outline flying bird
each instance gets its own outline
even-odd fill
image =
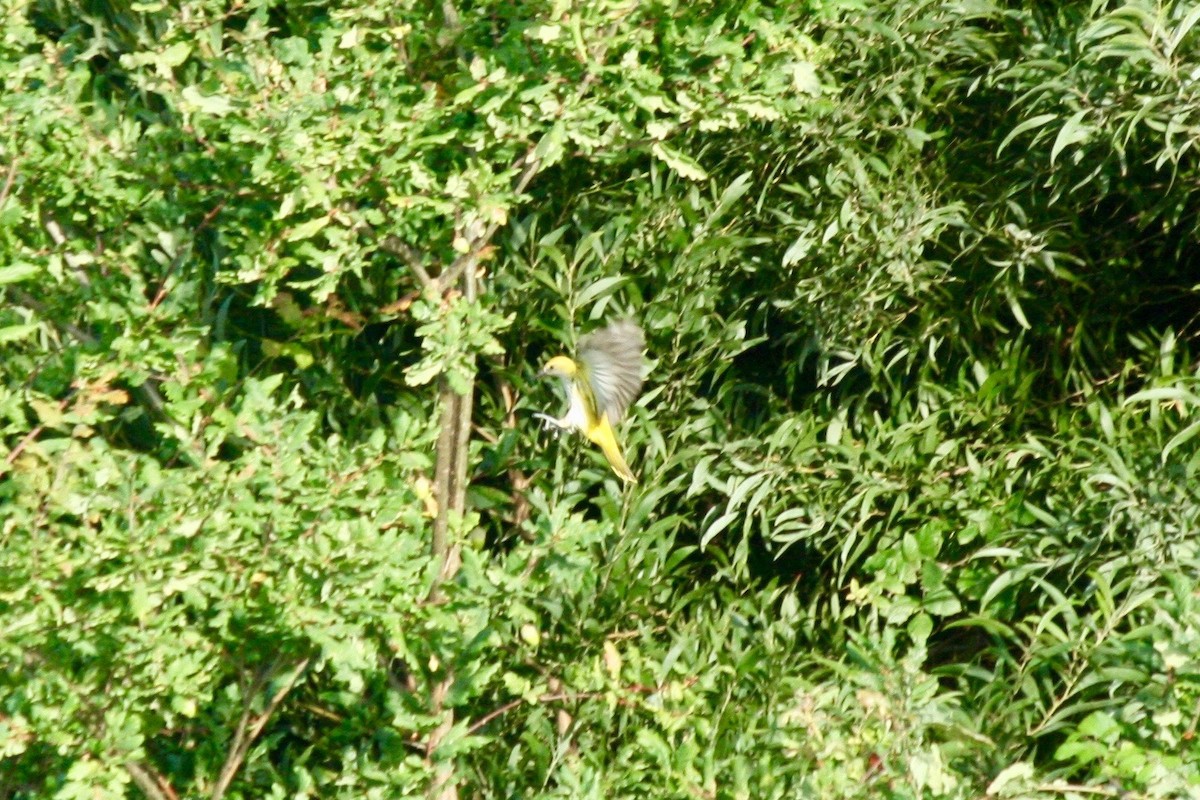
[[[566,413],[560,419],[541,413],[535,415],[549,427],[580,432],[599,447],[616,474],[627,482],[636,483],[636,477],[625,460],[613,426],[620,422],[639,393],[644,379],[642,352],[644,345],[643,332],[636,323],[627,320],[613,323],[582,338],[579,343],[577,360],[561,354],[546,361],[539,375],[560,378],[567,394],[568,406]]]

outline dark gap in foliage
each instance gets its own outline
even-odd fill
[[[735,377],[735,398],[732,402],[739,413],[730,415],[735,426],[750,433],[779,409],[770,406],[778,404],[789,411],[797,411],[806,406],[810,398],[818,391],[818,369],[819,347],[815,335],[807,325],[771,308],[771,303],[768,299],[743,311],[752,335],[761,335],[765,340],[747,349],[735,357],[729,374]],[[775,404],[765,400],[763,391],[774,400]]]

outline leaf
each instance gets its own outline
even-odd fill
[[[796,238],[785,252],[782,259],[782,265],[786,267],[790,266],[803,260],[811,250],[815,243],[805,233]]]
[[[708,220],[710,225],[713,225],[725,216],[728,212],[746,193],[750,189],[752,173],[747,171],[738,175],[726,188],[722,193],[718,201],[717,206],[711,213]]]
[[[1065,147],[1085,141],[1091,136],[1091,128],[1081,123],[1087,114],[1087,110],[1081,110],[1067,119],[1057,135],[1050,154],[1050,164],[1054,164],[1058,156]]]
[[[1158,387],[1137,392],[1124,400],[1122,405],[1126,406],[1142,402],[1167,400],[1186,403],[1191,405],[1200,406],[1200,396],[1177,387]]]
[[[702,549],[735,520],[737,519],[739,513],[731,511],[726,513],[721,516],[711,525],[706,529],[701,538],[700,545]]]
[[[197,86],[192,85],[184,88],[180,96],[192,109],[201,113],[219,117],[227,115],[235,109],[233,102],[228,98],[221,95],[203,95]]]
[[[815,65],[806,61],[802,61],[791,64],[793,90],[800,93],[815,96],[821,94],[821,86]]]
[[[1003,769],[987,787],[986,794],[990,796],[1008,797],[1023,794],[1035,775],[1034,767],[1026,762],[1016,762]]]
[[[1198,434],[1200,434],[1200,420],[1189,425],[1170,439],[1163,448],[1161,458],[1164,463],[1167,461],[1172,451],[1194,438]]]
[[[1010,291],[1006,293],[1010,309],[1019,325],[1026,330],[1030,330],[1031,326],[1016,295]]]
[[[0,328],[0,344],[16,341],[25,338],[38,330],[40,326],[36,323],[27,323],[8,326]]]
[[[611,681],[619,681],[623,663],[619,652],[613,642],[609,639],[605,639],[602,647],[603,663]]]
[[[298,225],[291,229],[286,237],[288,241],[300,241],[312,238],[318,232],[328,225],[331,218],[327,215],[322,215],[309,220]]]
[[[158,61],[166,67],[171,68],[177,67],[185,62],[192,52],[192,44],[185,42],[179,42],[166,48],[159,56]]]
[[[1163,53],[1170,58],[1183,40],[1200,19],[1200,4],[1191,9],[1176,28],[1170,33]]]
[[[562,158],[564,151],[563,145],[566,140],[565,129],[562,122],[557,122],[540,139],[534,150],[534,157],[542,170],[557,163]]]
[[[651,153],[683,178],[690,180],[703,180],[708,178],[707,172],[693,159],[669,147],[659,141],[651,146]]]
[[[580,292],[575,302],[580,306],[586,306],[598,297],[610,295],[613,290],[627,279],[625,276],[610,276],[598,280],[592,283]]]
[[[26,262],[18,262],[7,266],[0,267],[0,285],[4,285],[21,282],[37,275],[43,270],[39,265]]]
[[[998,155],[1018,136],[1025,132],[1045,125],[1059,116],[1053,113],[1048,113],[1036,116],[1017,125],[1001,142],[996,151]]]

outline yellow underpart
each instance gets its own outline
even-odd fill
[[[602,452],[613,469],[621,478],[631,483],[637,483],[636,477],[629,467],[624,458],[612,427],[609,422],[607,413],[603,413],[595,424],[590,424],[585,433],[588,439],[600,447]]]

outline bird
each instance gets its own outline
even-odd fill
[[[620,422],[639,393],[644,379],[643,359],[644,336],[640,327],[632,320],[622,320],[587,335],[580,340],[576,360],[562,354],[550,358],[541,369],[538,376],[561,379],[568,401],[567,412],[559,419],[546,414],[535,414],[547,427],[579,432],[599,447],[615,473],[626,482],[636,483],[637,479],[625,460],[613,426]]]

